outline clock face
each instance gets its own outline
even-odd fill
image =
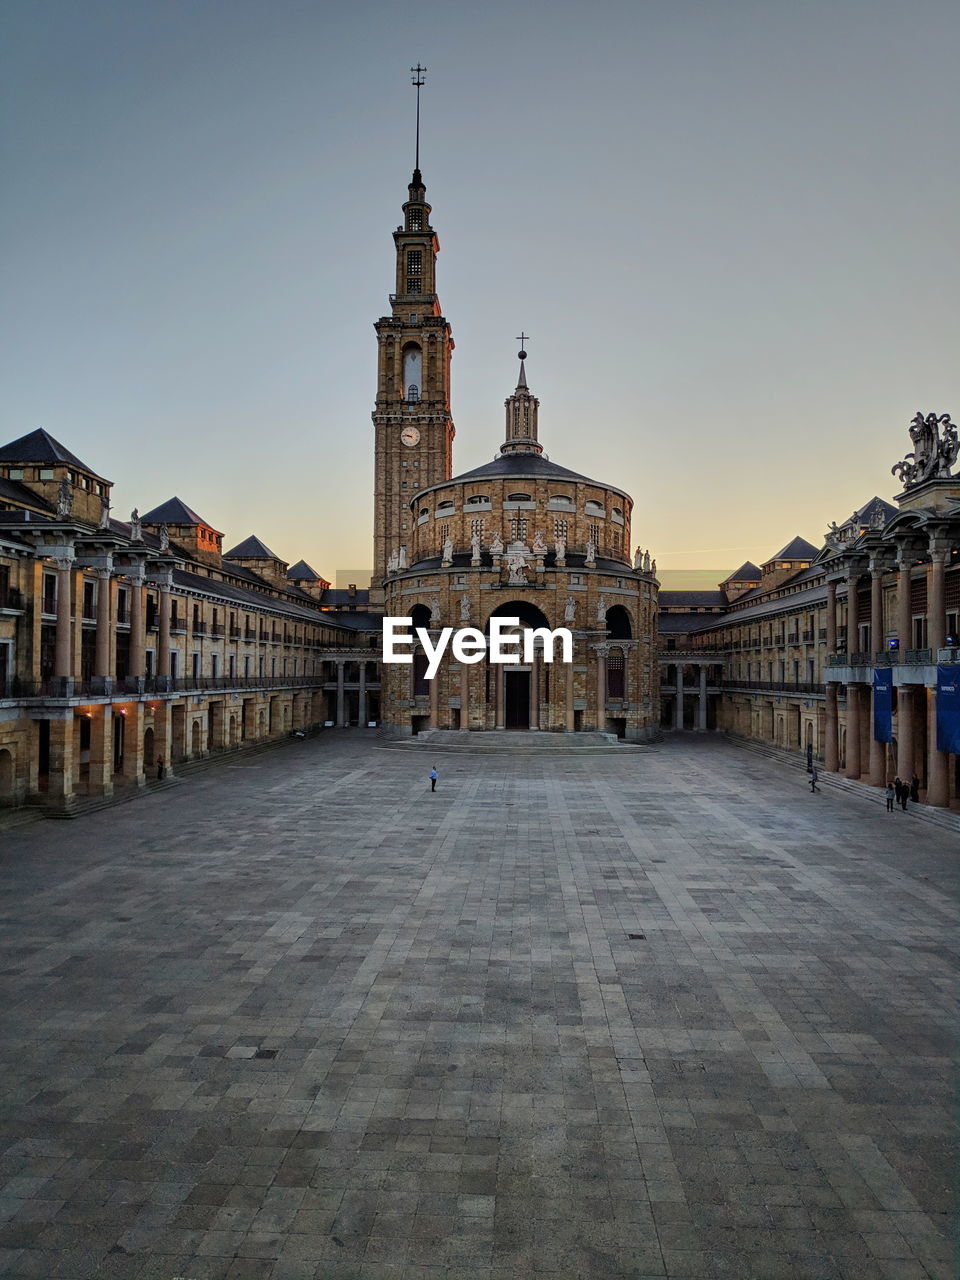
[[[416,427],[408,426],[402,430],[400,437],[402,443],[408,447],[413,447],[420,441],[420,432]]]

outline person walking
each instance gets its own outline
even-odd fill
[[[431,791],[435,793],[438,777],[438,772],[435,765],[430,772],[431,787]]]
[[[886,808],[886,812],[893,812],[894,808],[895,792],[892,782],[888,781],[885,792]]]
[[[811,793],[819,792],[818,781],[818,772],[815,766],[811,766],[811,775],[809,781],[810,783]]]
[[[157,770],[156,775],[158,781],[162,781],[164,776],[164,761],[162,756],[158,756],[157,759],[156,766]]]
[[[895,800],[897,806],[901,806],[903,801],[904,784],[898,774],[894,781]]]
[[[911,780],[910,787],[910,800],[915,804],[919,803],[919,796],[920,782],[918,776],[914,773]]]
[[[910,795],[910,784],[903,780],[901,787],[900,802],[903,811],[907,811],[907,806]]]

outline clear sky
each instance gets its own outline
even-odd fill
[[[421,164],[441,244],[438,293],[454,332],[455,471],[492,458],[503,436],[503,401],[516,380],[516,333],[529,332],[528,380],[541,401],[541,437],[554,460],[625,488],[635,497],[634,537],[671,570],[761,562],[798,533],[819,544],[828,522],[898,488],[888,469],[910,447],[905,425],[917,410],[960,413],[958,6],[955,0],[556,0],[415,5],[279,0],[6,0],[2,8],[0,442],[42,426],[115,484],[115,513],[147,509],[176,492],[234,542],[255,532],[284,560],[305,557],[326,575],[370,565],[375,322],[393,285],[393,232],[412,169],[414,96],[407,67],[425,63]]]

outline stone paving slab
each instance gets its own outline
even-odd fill
[[[953,1280],[958,1273],[946,1223],[954,1206],[959,840],[899,813],[875,812],[842,793],[811,796],[803,776],[714,740],[681,739],[639,756],[448,758],[432,795],[424,761],[343,732],[193,777],[175,790],[68,824],[47,824],[0,833],[0,1043],[4,1086],[0,1128],[0,1275],[298,1280],[502,1280],[526,1277],[707,1280]]]

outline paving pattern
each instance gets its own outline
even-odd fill
[[[0,1127],[0,1275],[21,1276],[377,1280],[653,1279],[955,1280],[947,1221],[954,1204],[957,1124],[954,1108],[960,840],[938,828],[846,794],[810,794],[802,775],[723,743],[690,738],[626,757],[441,757],[439,791],[429,794],[430,756],[380,748],[375,738],[342,732],[196,775],[177,788],[70,823],[47,823],[0,834],[0,1045],[4,1101]]]

